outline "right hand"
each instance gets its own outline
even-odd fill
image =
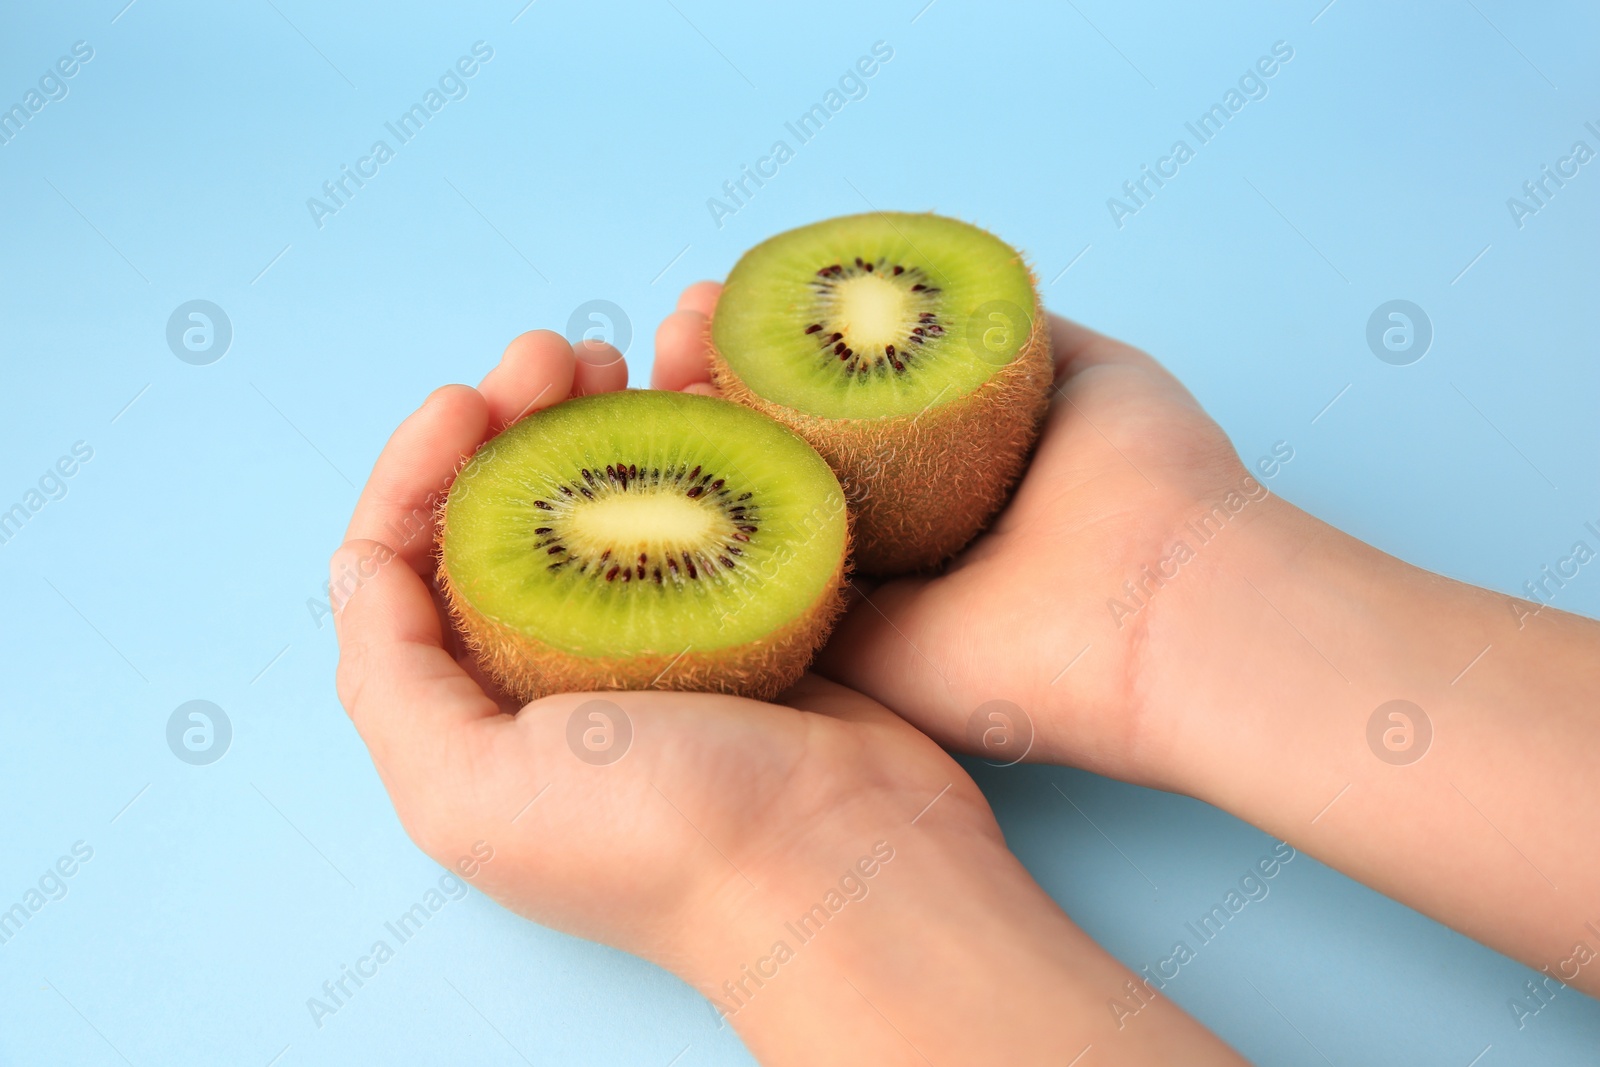
[[[1145,581],[1142,569],[1168,557],[1183,525],[1246,484],[1265,495],[1240,462],[1226,435],[1175,378],[1144,352],[1053,315],[1050,321],[1056,371],[1054,393],[1037,450],[1009,505],[941,574],[893,579],[863,598],[842,622],[818,665],[824,673],[890,706],[949,748],[983,754],[967,724],[981,704],[998,699],[1014,702],[1028,714],[1036,731],[1030,760],[1072,764],[1144,784],[1166,785],[1167,714],[1140,685],[1151,613],[1166,609],[1161,591],[1135,601],[1123,583]],[[710,391],[708,324],[721,286],[704,281],[691,287],[657,333],[656,388]],[[1269,497],[1246,505],[1240,515],[1248,521],[1280,503]],[[1111,597],[1134,610],[1114,614]]]

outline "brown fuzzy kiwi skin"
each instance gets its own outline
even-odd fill
[[[838,565],[819,596],[807,612],[766,637],[734,647],[702,650],[691,648],[616,657],[582,656],[544,642],[477,610],[463,588],[453,580],[442,554],[449,509],[447,495],[437,510],[437,580],[455,628],[481,668],[509,696],[524,703],[557,693],[571,692],[655,690],[713,692],[768,701],[799,680],[844,610],[850,545],[849,532]]]
[[[968,396],[917,414],[878,419],[825,419],[773,402],[753,392],[731,368],[707,334],[713,381],[724,397],[753,408],[789,426],[807,440],[835,470],[853,515],[856,571],[872,576],[890,576],[935,568],[968,544],[1004,505],[1038,437],[1049,402],[1053,368],[1048,317],[1038,299],[1036,278],[1031,337],[1012,360]]]

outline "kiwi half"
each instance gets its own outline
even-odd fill
[[[798,679],[840,612],[849,533],[844,497],[834,473],[809,445],[787,428],[745,407],[710,397],[664,392],[624,391],[573,399],[526,417],[486,443],[460,471],[443,505],[440,537],[443,586],[452,615],[486,671],[510,694],[527,701],[552,692],[655,688],[725,692],[768,699]]]
[[[857,568],[878,575],[933,567],[963,547],[1003,505],[1039,432],[1052,376],[1048,326],[1029,269],[1015,250],[977,226],[929,214],[875,213],[828,220],[779,234],[744,254],[728,276],[711,324],[713,378],[725,396],[771,416],[802,434],[838,473],[853,512]]]

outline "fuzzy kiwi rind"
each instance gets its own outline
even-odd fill
[[[771,633],[767,639],[731,649],[689,651],[678,657],[669,653],[643,653],[631,656],[599,657],[577,655],[479,613],[441,567],[442,584],[452,619],[481,668],[506,694],[523,703],[561,692],[665,690],[720,693],[768,701],[799,680],[844,610],[845,562],[842,558],[826,589],[808,614]]]
[[[724,397],[766,414],[802,435],[835,469],[853,513],[854,567],[865,575],[886,576],[935,569],[968,544],[1005,505],[1039,435],[1048,406],[1053,366],[1048,316],[1038,296],[1037,278],[1027,270],[1033,296],[1030,335],[1011,360],[970,393],[918,413],[877,418],[826,418],[779,403],[754,392],[717,348],[712,327],[707,334],[713,382]]]
[[[491,454],[496,435],[463,464],[449,493],[440,503],[436,512],[438,583],[458,634],[485,674],[508,695],[525,703],[553,693],[653,689],[720,693],[769,700],[799,680],[843,611],[851,548],[850,522],[841,487],[835,486],[837,505],[824,511],[836,513],[843,532],[833,568],[806,609],[775,628],[750,640],[719,647],[678,649],[675,645],[620,654],[589,654],[561,645],[481,609],[466,582],[454,572],[446,547],[450,539],[451,503],[462,475],[476,461]],[[725,400],[681,394],[630,393],[656,402],[725,405]],[[501,433],[506,434],[543,413],[537,413]],[[775,424],[786,435],[793,431]],[[796,444],[809,449],[797,436]]]

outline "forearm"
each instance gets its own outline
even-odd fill
[[[1573,958],[1580,942],[1600,953],[1600,738],[1600,624],[1444,579],[1408,566],[1276,500],[1203,567],[1149,622],[1145,700],[1162,702],[1174,724],[1164,741],[1173,785],[1237,814],[1352,876],[1494,947],[1591,993],[1600,993],[1600,966],[1582,967]]]
[[[704,944],[682,971],[724,1014],[762,1064],[1066,1064],[1092,1045],[1096,1064],[1237,1064],[1243,1062],[1212,1035],[1153,990],[1140,987],[1145,1006],[1130,1016],[1128,983],[1137,979],[1077,929],[997,842],[945,839],[922,825],[905,825],[892,844],[893,858],[865,879],[866,895],[846,902],[824,922],[801,922],[838,882],[818,872],[762,882],[759,890],[730,883],[728,898],[713,905],[724,921],[715,942]],[[842,872],[857,858],[841,852],[835,865]],[[868,854],[870,841],[852,850]]]

